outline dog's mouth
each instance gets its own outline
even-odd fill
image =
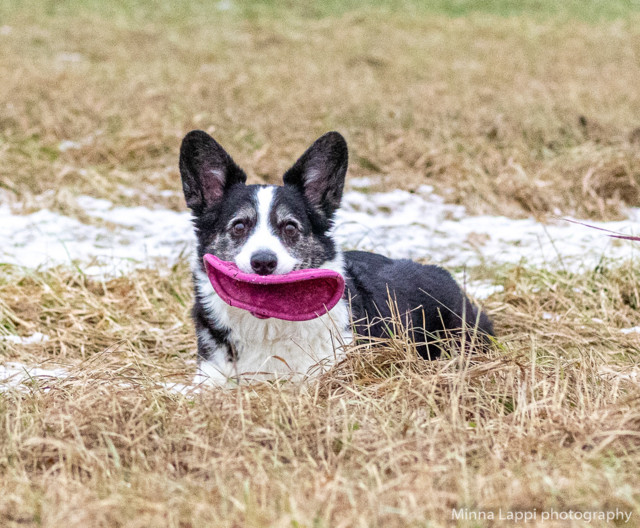
[[[266,319],[271,317],[289,321],[304,321],[316,318],[326,313],[334,307],[343,295],[345,286],[344,278],[336,271],[321,268],[296,270],[286,274],[274,275],[263,275],[244,273],[232,262],[223,261],[210,254],[206,254],[203,259],[206,272],[214,289],[221,299],[231,306],[237,307],[248,311],[257,318]]]

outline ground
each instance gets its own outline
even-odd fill
[[[182,390],[195,371],[195,339],[189,319],[191,288],[186,254],[114,277],[89,272],[92,263],[79,261],[55,266],[0,264],[0,360],[6,370],[24,364],[65,371],[52,379],[38,375],[0,393],[0,525],[5,526],[167,526],[183,528],[205,526],[512,526],[509,513],[537,514],[529,524],[564,526],[593,526],[640,524],[640,286],[637,248],[631,241],[609,246],[604,233],[589,239],[600,258],[554,263],[529,258],[499,261],[503,246],[486,246],[484,233],[465,232],[451,251],[416,255],[420,259],[445,262],[461,281],[487,281],[491,287],[481,300],[495,322],[497,339],[490,351],[431,362],[419,361],[400,329],[394,339],[371,347],[354,347],[349,359],[316,381],[304,385],[270,384],[194,393]],[[195,127],[213,134],[248,172],[251,182],[274,182],[317,136],[333,128],[344,134],[350,146],[349,193],[366,193],[372,203],[398,188],[419,197],[427,185],[445,200],[440,227],[492,216],[533,223],[555,236],[559,217],[572,216],[588,223],[637,219],[640,198],[640,6],[631,1],[438,1],[428,4],[407,0],[304,2],[103,2],[88,0],[0,3],[0,213],[4,219],[48,211],[96,229],[124,233],[116,215],[138,205],[183,213],[176,157],[182,136]],[[106,219],[91,213],[86,196],[126,208]],[[393,233],[394,240],[417,232],[412,224]],[[461,260],[471,246],[487,259]],[[600,512],[621,512],[611,523],[597,518]]]

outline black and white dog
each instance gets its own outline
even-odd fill
[[[387,335],[391,308],[402,316],[410,328],[418,351],[425,359],[440,356],[439,336],[445,333],[470,340],[479,336],[481,340],[494,333],[487,315],[473,306],[448,272],[436,266],[421,265],[408,260],[393,260],[377,254],[359,251],[342,252],[332,237],[333,217],[341,202],[348,159],[347,144],[338,132],[330,132],[319,138],[283,176],[284,186],[246,185],[246,175],[220,145],[204,131],[192,131],[183,139],[180,155],[180,172],[187,205],[192,211],[197,240],[196,259],[193,266],[195,301],[192,313],[197,333],[199,366],[197,381],[219,384],[245,379],[283,376],[301,378],[332,364],[343,355],[344,346],[353,340],[353,334],[380,337]],[[341,272],[346,281],[345,297],[326,314],[310,321],[295,322],[257,318],[248,311],[227,305],[214,291],[204,270],[202,259],[207,252],[234,263],[242,272],[264,274],[283,274],[303,268],[326,268]]]

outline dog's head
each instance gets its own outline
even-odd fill
[[[244,272],[263,274],[283,274],[297,269],[322,267],[336,257],[336,246],[330,234],[334,215],[341,201],[348,160],[347,144],[338,132],[329,132],[318,139],[283,176],[284,186],[245,185],[246,175],[221,146],[205,132],[196,130],[187,134],[182,143],[180,155],[180,171],[187,206],[192,210],[198,243],[198,255],[200,262],[204,253],[211,253],[223,260],[232,261]]]

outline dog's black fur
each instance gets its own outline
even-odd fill
[[[440,357],[441,347],[434,345],[434,341],[439,342],[447,331],[459,340],[463,326],[467,331],[467,343],[484,341],[493,334],[493,327],[487,315],[475,307],[461,290],[448,271],[433,265],[422,265],[407,259],[391,259],[378,254],[359,251],[347,251],[345,255],[347,289],[350,296],[352,313],[358,335],[389,338],[389,320],[392,315],[392,310],[402,317],[402,322],[411,332],[419,353],[425,360]],[[477,331],[480,340],[472,335]]]

